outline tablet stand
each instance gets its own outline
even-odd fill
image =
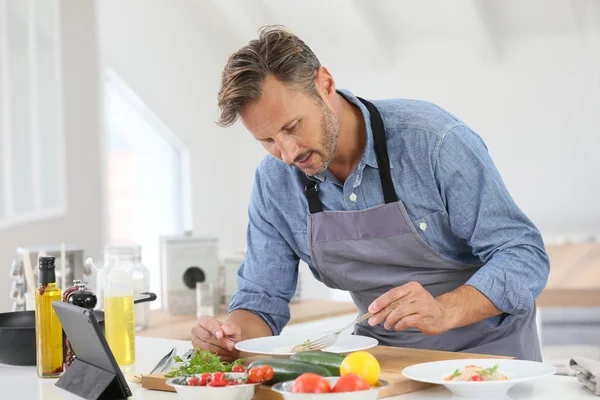
[[[55,384],[58,387],[87,400],[118,399],[127,399],[127,395],[121,386],[116,374],[110,372],[75,358],[72,364]]]

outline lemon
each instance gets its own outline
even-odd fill
[[[342,376],[353,373],[362,377],[368,384],[372,386],[378,382],[381,371],[380,365],[376,358],[371,354],[365,351],[357,351],[359,352],[350,353],[342,362],[340,369],[340,375]]]

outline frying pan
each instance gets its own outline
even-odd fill
[[[20,311],[18,312],[0,313],[0,364],[20,366],[36,366],[36,346],[35,315],[35,311]],[[153,301],[158,297],[153,293],[142,293],[133,300],[135,304],[146,302]],[[94,310],[93,312],[102,330],[104,331],[104,311],[100,310]]]

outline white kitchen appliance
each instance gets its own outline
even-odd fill
[[[177,236],[165,236],[160,238],[161,300],[163,309],[170,314],[196,314],[196,282],[212,282],[215,292],[213,298],[219,300],[221,296],[220,281],[220,266],[218,256],[218,239],[208,236],[196,236],[189,234]]]

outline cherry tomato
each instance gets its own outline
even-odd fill
[[[248,381],[251,383],[258,383],[262,382],[263,378],[263,372],[261,368],[260,367],[256,367],[251,369],[250,369],[248,373]]]
[[[209,386],[226,386],[227,383],[224,372],[216,372],[211,375],[210,379]]]
[[[210,374],[208,373],[203,373],[198,379],[198,386],[206,386],[207,384],[210,380]]]
[[[332,389],[332,392],[352,392],[356,391],[369,390],[370,386],[365,379],[360,376],[356,374],[351,373],[340,377]]]
[[[272,379],[274,375],[274,371],[272,367],[268,365],[263,365],[263,366],[259,368],[262,370],[263,374],[263,379],[264,381],[268,381]]]
[[[291,392],[298,393],[327,393],[331,392],[331,388],[329,383],[326,379],[319,375],[314,373],[305,373],[296,378],[291,388]]]
[[[228,381],[227,384],[227,386],[231,386],[238,385],[239,383],[235,381]]]
[[[481,376],[477,375],[473,375],[470,380],[471,381],[483,381],[483,378]]]
[[[193,377],[188,380],[188,386],[198,386],[199,384],[199,379],[195,377]]]
[[[245,372],[245,370],[241,365],[237,365],[232,368],[232,372]]]

